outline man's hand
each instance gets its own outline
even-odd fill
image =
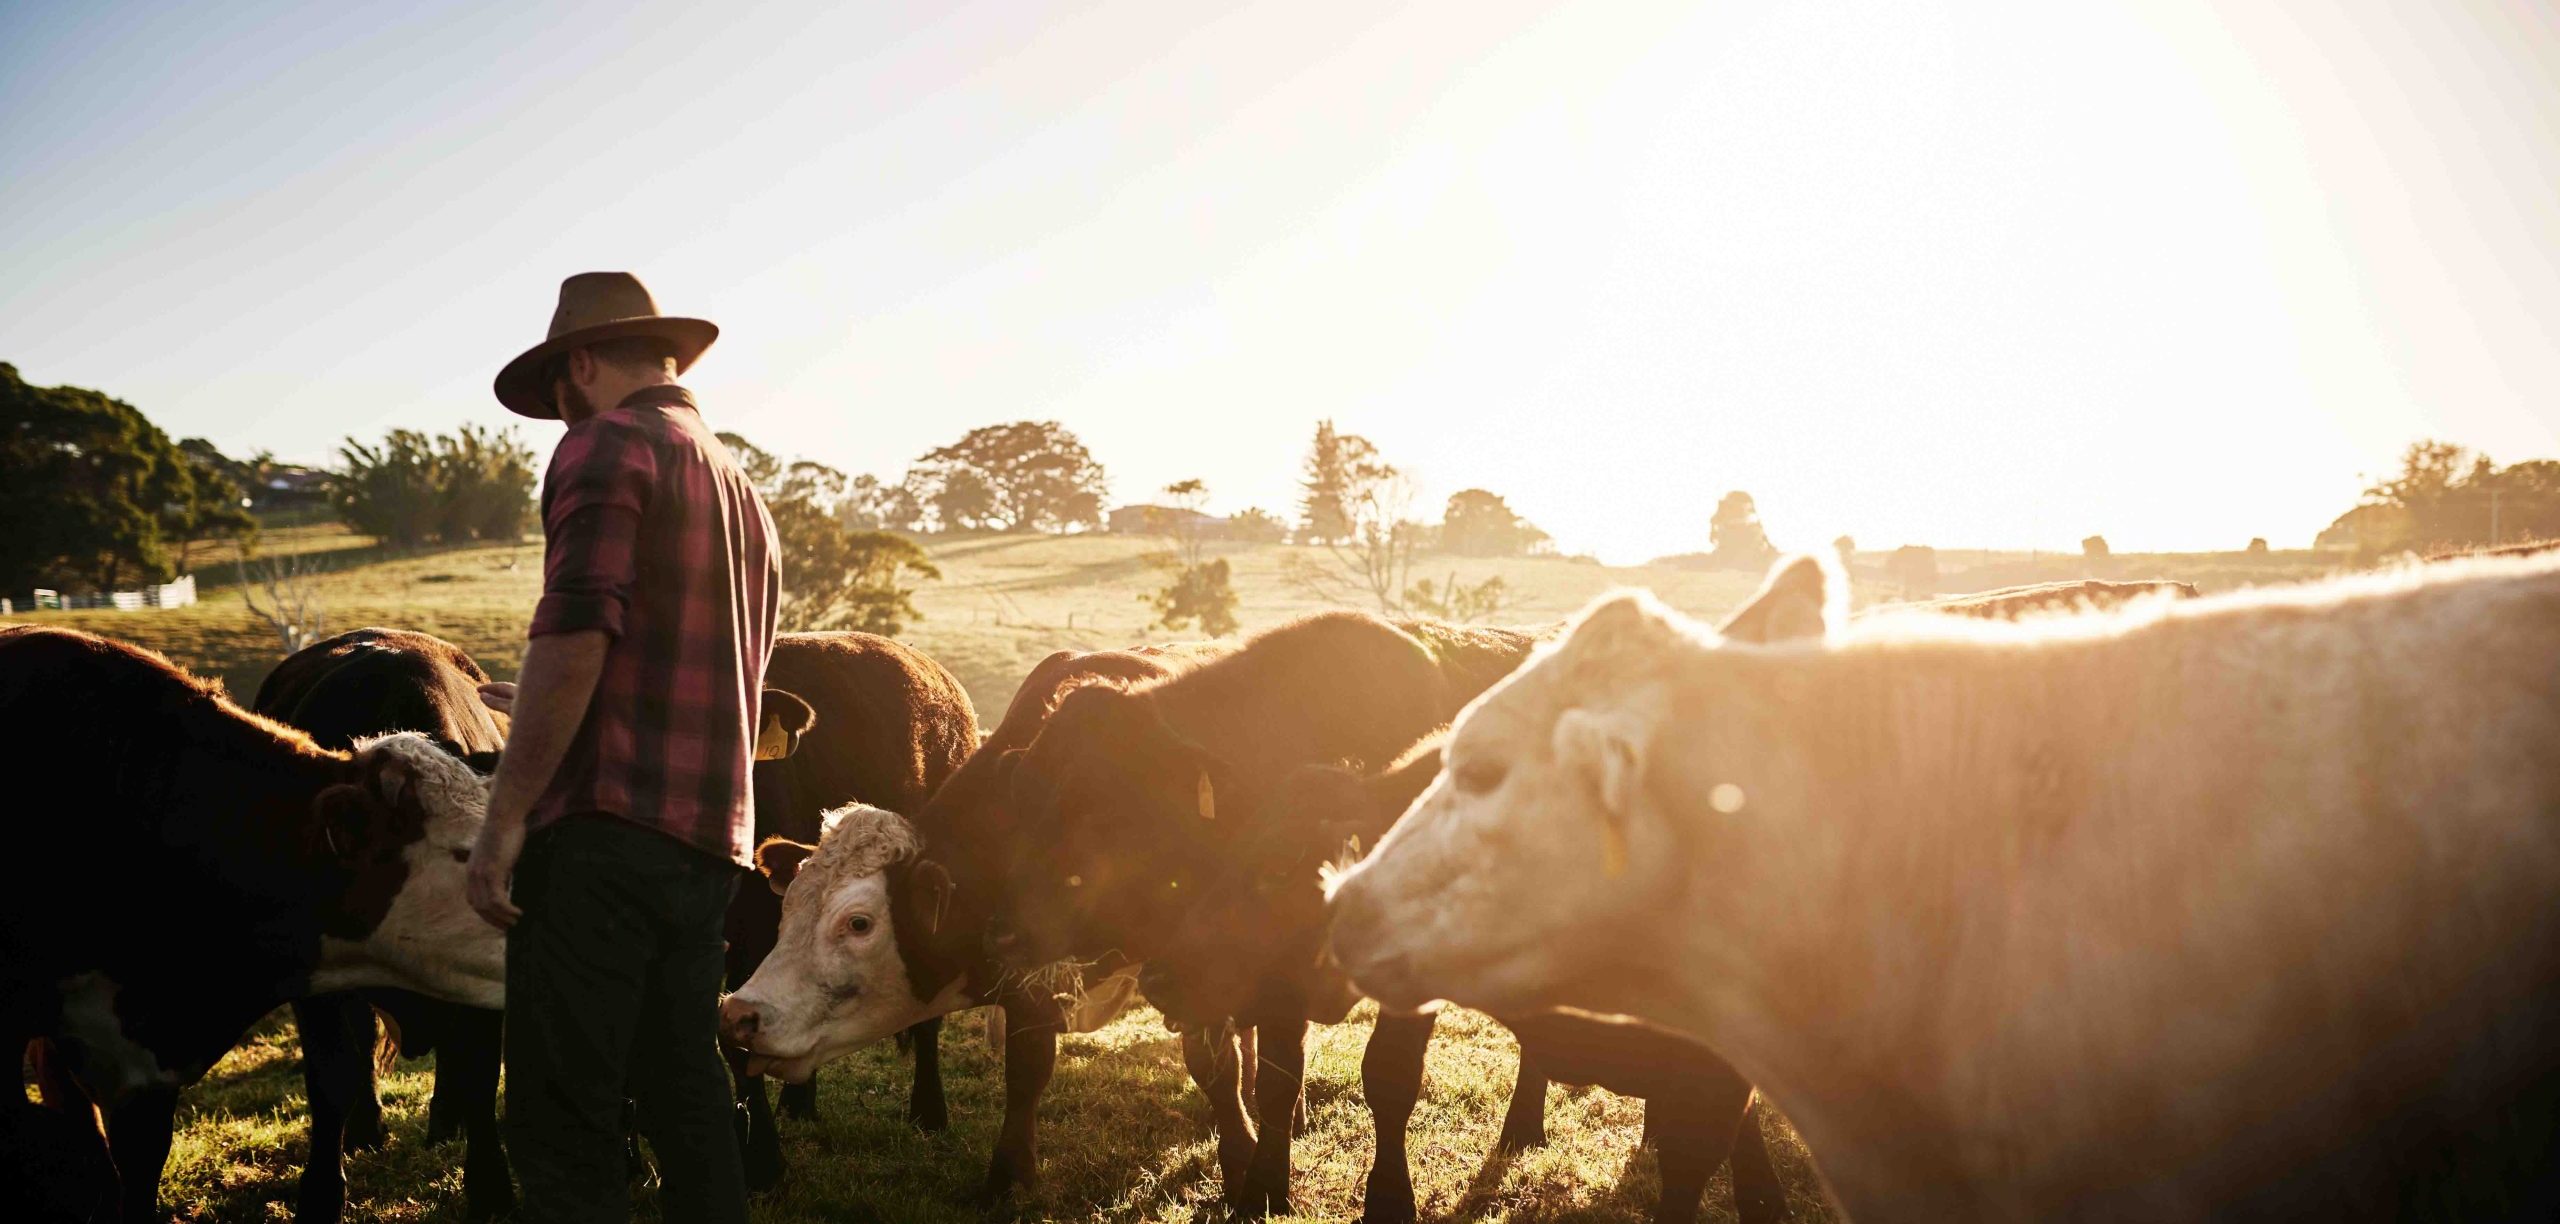
[[[511,898],[511,877],[526,837],[523,818],[503,819],[493,816],[486,822],[471,852],[467,875],[468,904],[485,920],[503,931],[511,928],[523,915]]]
[[[517,692],[517,684],[512,682],[491,682],[479,685],[477,691],[482,702],[488,709],[501,714],[512,714]]]

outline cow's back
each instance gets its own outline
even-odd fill
[[[761,763],[756,768],[756,832],[759,839],[778,836],[815,844],[823,811],[855,800],[912,816],[959,767],[978,743],[975,713],[963,687],[944,667],[919,651],[879,635],[847,631],[786,634],[777,640],[766,669],[765,685],[801,696],[815,714],[815,723],[796,752],[784,760]]]

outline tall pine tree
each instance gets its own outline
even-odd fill
[[[1351,525],[1345,501],[1350,482],[1349,457],[1330,419],[1319,421],[1305,464],[1306,475],[1302,485],[1300,536],[1303,542],[1332,544],[1344,541],[1351,535]]]

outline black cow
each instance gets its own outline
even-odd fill
[[[1037,1182],[1036,1106],[1054,1070],[1058,1033],[1095,1028],[1127,1001],[1134,966],[1121,959],[1098,965],[1070,1009],[1056,990],[1036,989],[1024,975],[1002,973],[987,949],[985,933],[1014,825],[1009,800],[1012,765],[1065,694],[1081,686],[1159,680],[1224,651],[1223,647],[1183,646],[1107,652],[1057,652],[1038,665],[1018,689],[998,727],[912,822],[855,808],[827,835],[826,850],[776,838],[763,844],[758,855],[776,893],[789,892],[788,940],[723,1008],[728,1040],[792,1078],[804,1077],[830,1059],[948,1010],[992,1004],[1003,1007],[1006,1109],[981,1198],[991,1204]],[[1251,1143],[1242,1101],[1252,1092],[1253,1035],[1221,1026],[1196,1026],[1183,1034],[1186,1064],[1209,1098],[1222,1150]],[[815,924],[810,917],[833,908],[841,893],[862,892],[879,900],[886,942],[838,923]]]
[[[465,1138],[464,1191],[468,1217],[485,1220],[513,1209],[515,1197],[496,1122],[503,1012],[446,1003],[405,991],[373,990],[310,996],[293,1002],[310,1113],[308,1153],[298,1192],[296,1216],[304,1224],[335,1224],[345,1208],[344,1152],[378,1146],[384,1137],[375,1079],[376,1007],[393,1019],[403,1056],[438,1054],[426,1136],[431,1144],[459,1134]],[[347,748],[360,738],[398,730],[417,731],[485,773],[494,770],[502,741],[500,729],[476,691],[489,677],[463,649],[432,634],[364,627],[316,643],[283,660],[261,685],[252,708],[306,732],[324,748]]]
[[[392,736],[351,753],[321,749],[302,733],[238,709],[215,685],[189,676],[158,655],[77,631],[21,626],[0,631],[0,770],[19,790],[11,849],[0,871],[0,1049],[49,1042],[49,1105],[100,1110],[121,1183],[121,1215],[133,1221],[153,1216],[177,1097],[262,1017],[288,1000],[319,991],[390,985],[486,1006],[503,995],[503,936],[462,909],[462,859],[485,816],[485,787],[466,765],[417,736]]]

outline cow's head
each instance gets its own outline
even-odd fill
[[[1454,725],[1441,775],[1368,857],[1332,883],[1332,947],[1336,959],[1365,990],[1389,1005],[1412,1006],[1443,998],[1496,1011],[1557,1006],[1593,975],[1619,971],[1625,948],[1644,942],[1643,916],[1661,913],[1681,881],[1687,830],[1648,788],[1658,729],[1672,700],[1670,680],[1683,662],[1727,642],[1760,643],[1821,634],[1836,615],[1837,579],[1810,558],[1782,564],[1757,598],[1727,622],[1725,639],[1692,626],[1642,593],[1607,597],[1583,615],[1562,642],[1470,705]]]
[[[504,935],[470,910],[465,893],[466,863],[486,816],[487,782],[465,763],[417,733],[399,733],[357,742],[346,778],[316,794],[307,839],[313,852],[335,861],[352,879],[324,925],[321,957],[312,979],[315,992],[388,985],[474,1006],[497,1007],[503,1003]]]
[[[1142,961],[1210,881],[1228,843],[1227,830],[1247,817],[1245,798],[1226,766],[1170,729],[1144,695],[1104,684],[1073,689],[1013,766],[1011,786],[1013,829],[992,927],[998,955],[1010,969],[1030,969],[1068,959],[1092,959],[1111,952]]]
[[[966,1003],[960,983],[951,981],[930,997],[920,995],[901,948],[902,934],[931,935],[946,921],[950,882],[940,866],[920,858],[921,843],[909,822],[887,810],[856,804],[830,813],[817,847],[772,838],[759,847],[757,861],[768,885],[783,896],[783,917],[776,945],[746,982],[721,1006],[724,1039],[750,1055],[750,1073],[770,1072],[792,1081],[805,1080],[824,1062]]]

